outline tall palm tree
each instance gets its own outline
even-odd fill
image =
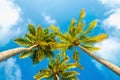
[[[92,21],[88,26],[88,28],[86,29],[84,29],[85,23],[84,18],[86,14],[83,8],[80,13],[80,16],[78,21],[77,24],[75,19],[72,19],[70,25],[68,29],[68,32],[64,33],[61,33],[58,27],[56,27],[53,25],[50,26],[50,29],[54,32],[52,33],[56,34],[59,39],[60,42],[65,45],[66,43],[67,47],[66,48],[68,49],[76,46],[83,50],[84,52],[93,58],[107,67],[119,75],[120,75],[120,67],[117,66],[113,64],[98,56],[97,56],[91,52],[101,49],[99,47],[95,47],[94,44],[102,41],[106,39],[107,38],[107,34],[103,33],[99,35],[95,36],[91,35],[93,36],[90,36],[89,33],[95,28],[97,24],[97,20]],[[73,55],[73,59],[77,61],[79,60],[79,57],[77,55],[79,54],[78,51],[75,50]]]
[[[35,26],[33,24],[29,24],[28,27],[28,31],[29,31],[27,34],[26,33],[24,38],[19,37],[14,39],[16,40],[14,40],[18,45],[23,46],[25,46],[20,48],[11,49],[7,51],[1,52],[0,55],[0,62],[8,58],[20,53],[20,58],[25,58],[29,56],[30,56],[34,64],[39,62],[40,61],[45,57],[53,57],[52,48],[55,43],[55,38],[54,34],[50,33],[47,28],[45,29],[44,29],[40,26],[39,25],[36,29]]]
[[[79,75],[79,73],[73,70],[70,70],[76,68],[76,67],[80,67],[81,70],[82,66],[78,63],[68,63],[69,59],[69,57],[68,56],[64,56],[64,57],[59,54],[58,54],[56,58],[57,59],[52,59],[48,61],[48,67],[46,69],[42,69],[33,77],[37,80],[39,80],[44,78],[48,80],[78,80],[76,76],[78,73]]]

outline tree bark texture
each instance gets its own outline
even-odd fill
[[[1,62],[9,58],[22,52],[24,52],[32,50],[33,48],[37,46],[38,45],[34,45],[28,48],[25,48],[23,47],[11,49],[3,52],[0,52],[0,62]]]

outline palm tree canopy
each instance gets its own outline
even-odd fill
[[[97,20],[94,20],[91,22],[90,23],[86,29],[84,29],[85,27],[85,22],[84,18],[86,14],[84,9],[82,9],[80,13],[80,16],[78,21],[77,23],[75,19],[72,19],[71,21],[67,32],[63,33],[61,33],[59,28],[53,25],[50,26],[50,29],[54,32],[52,33],[56,34],[60,42],[61,43],[65,45],[66,45],[67,50],[68,49],[72,49],[70,48],[80,45],[87,49],[91,51],[95,51],[100,49],[99,47],[95,47],[94,44],[102,41],[106,39],[107,38],[107,34],[103,33],[95,36],[91,36],[88,34],[92,32],[97,25]],[[79,57],[77,58],[76,54],[77,55],[79,54],[78,51],[75,50],[73,55],[73,59],[78,61]]]
[[[50,79],[55,80],[56,80],[55,75],[57,74],[60,78],[60,80],[77,80],[77,79],[76,75],[79,74],[79,73],[73,70],[70,70],[79,66],[80,66],[80,70],[82,67],[79,63],[68,63],[69,59],[69,57],[68,56],[64,57],[59,54],[58,54],[56,58],[57,59],[51,59],[48,61],[48,65],[47,69],[42,69],[33,77],[37,80],[39,80],[43,78],[49,79],[52,80]]]
[[[35,64],[41,61],[41,59],[42,61],[44,57],[53,57],[53,55],[52,48],[55,43],[55,36],[52,32],[51,34],[47,28],[45,29],[44,29],[40,26],[39,25],[36,29],[35,26],[33,24],[29,24],[28,26],[28,30],[29,32],[25,34],[25,37],[24,38],[20,37],[15,38],[15,40],[14,40],[18,45],[22,46],[29,47],[33,45],[37,45],[37,47],[36,47],[30,51],[25,52],[20,54],[20,58],[25,58],[29,56],[30,56],[34,64]]]

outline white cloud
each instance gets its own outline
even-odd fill
[[[120,40],[118,41],[117,39],[113,38],[108,38],[108,39],[102,42],[103,43],[96,44],[96,46],[100,46],[101,50],[97,51],[96,54],[97,54],[103,58],[111,62],[120,66],[120,59],[119,61],[120,57]]]
[[[49,24],[55,24],[56,22],[56,20],[51,17],[52,16],[47,15],[44,13],[42,13],[42,17],[43,16],[45,21]]]
[[[107,27],[108,29],[111,28],[120,29],[120,19],[119,21],[120,17],[120,9],[118,9],[107,18],[103,21],[103,25]]]
[[[119,3],[120,5],[120,0],[99,0],[105,7],[107,11],[106,11],[104,16],[107,16],[107,18],[105,18],[102,22],[102,27],[109,36],[110,37],[106,40],[100,43],[96,44],[96,46],[98,46],[102,49],[98,51],[97,50],[96,54],[109,61],[112,62],[112,63],[117,65],[120,66],[120,59],[119,61],[120,57],[120,19],[119,21],[120,17],[120,7]],[[104,71],[105,67],[104,69],[103,66],[97,62],[93,60],[91,61],[96,64],[94,65],[99,69]],[[112,73],[108,73],[110,74],[108,74],[106,75],[110,75]],[[108,72],[107,70],[105,73],[105,75],[107,71]]]
[[[0,0],[0,45],[3,45],[9,42],[9,40],[15,36],[15,35],[19,33],[19,28],[14,26],[21,20],[20,15],[20,8],[15,4],[13,0]]]
[[[101,3],[107,7],[113,8],[120,7],[119,3],[120,5],[120,0],[99,0]]]
[[[8,59],[8,60],[1,63],[0,64],[0,70],[2,70],[4,71],[0,73],[1,74],[0,79],[3,80],[22,80],[21,77],[22,77],[20,67],[19,69],[19,65],[16,64],[16,59],[15,58],[12,58]]]

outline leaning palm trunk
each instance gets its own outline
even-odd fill
[[[22,52],[30,51],[31,50],[38,45],[34,45],[28,48],[24,48],[24,47],[12,49],[5,51],[0,53],[0,62],[2,62],[2,61],[7,59]]]
[[[56,73],[55,78],[56,76],[56,80],[60,80],[58,75]]]
[[[117,66],[111,63],[100,57],[95,55],[85,48],[79,45],[79,48],[83,50],[85,52],[90,56],[96,60],[104,65],[113,71],[117,74],[120,75],[120,67]]]

